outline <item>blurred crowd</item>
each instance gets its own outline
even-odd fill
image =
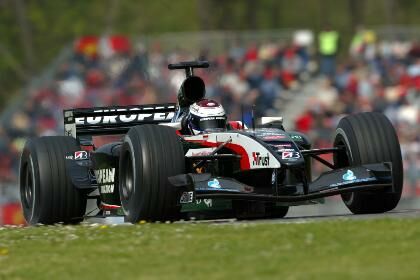
[[[310,135],[316,141],[315,146],[324,147],[330,146],[335,127],[342,116],[347,114],[370,111],[383,112],[391,121],[397,130],[402,150],[404,160],[406,195],[420,195],[420,43],[413,41],[395,40],[389,41],[377,39],[374,31],[361,29],[355,35],[351,43],[347,60],[337,65],[336,70],[318,80],[314,95],[308,101],[305,112],[296,119],[296,128]]]
[[[54,80],[38,88],[32,89],[20,108],[14,112],[10,119],[1,130],[0,151],[2,159],[0,169],[0,182],[16,182],[19,162],[19,156],[25,141],[29,137],[45,135],[61,135],[63,130],[62,110],[68,108],[79,108],[96,106],[146,104],[169,102],[176,102],[176,94],[185,76],[183,71],[169,71],[167,67],[168,63],[198,59],[210,59],[211,69],[197,69],[196,74],[203,78],[206,84],[207,97],[220,100],[231,118],[241,118],[237,104],[257,104],[258,115],[274,108],[275,99],[279,97],[284,89],[291,87],[299,78],[299,74],[306,71],[309,56],[306,45],[282,44],[271,42],[259,45],[253,43],[247,46],[234,45],[224,53],[212,57],[209,50],[203,49],[199,54],[192,54],[180,48],[166,53],[157,42],[148,49],[142,44],[134,45],[125,37],[121,36],[102,37],[87,36],[79,39],[75,44],[73,53],[69,59],[60,65],[56,71]]]
[[[348,59],[336,65],[335,59],[328,65],[335,64],[325,73],[316,76],[314,64],[318,57],[314,51],[314,38],[310,31],[297,31],[290,42],[271,40],[261,42],[257,41],[245,44],[233,41],[223,52],[213,54],[211,49],[204,48],[198,53],[192,53],[179,47],[166,52],[158,42],[147,45],[140,43],[134,44],[125,36],[83,37],[75,41],[72,55],[57,68],[54,79],[37,88],[33,88],[25,98],[21,107],[13,113],[0,130],[0,204],[4,203],[5,198],[18,200],[17,192],[5,195],[6,185],[16,186],[20,153],[27,138],[42,135],[61,135],[63,131],[62,110],[66,108],[170,102],[176,102],[176,93],[185,75],[182,71],[169,71],[166,64],[185,60],[204,59],[211,61],[211,69],[197,69],[196,74],[202,77],[206,83],[207,97],[217,99],[223,104],[231,119],[241,119],[239,103],[248,108],[255,103],[256,115],[281,115],[276,105],[285,93],[291,90],[298,94],[296,88],[312,76],[311,81],[315,86],[313,97],[309,98],[304,112],[296,120],[296,129],[309,134],[318,147],[329,146],[335,126],[342,115],[362,111],[375,111],[384,112],[397,128],[406,162],[405,166],[409,179],[407,183],[413,192],[420,189],[419,167],[420,141],[419,137],[420,71],[420,45],[412,41],[394,40],[390,41],[378,40],[372,31],[360,30],[353,39],[349,51]],[[250,121],[247,113],[246,120]]]

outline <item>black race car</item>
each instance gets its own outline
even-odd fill
[[[228,130],[191,135],[181,134],[183,122],[172,122],[178,104],[150,105],[64,110],[65,136],[40,137],[27,141],[21,157],[20,170],[20,191],[24,216],[29,224],[77,223],[85,219],[87,201],[95,200],[98,210],[93,214],[99,216],[124,215],[126,221],[133,223],[141,221],[172,221],[191,217],[206,218],[230,217],[245,218],[280,218],[285,216],[290,206],[322,202],[324,197],[340,194],[347,207],[355,214],[386,212],[395,208],[401,197],[403,182],[403,169],[399,142],[393,126],[383,114],[367,112],[343,117],[337,127],[332,148],[313,149],[307,137],[299,132],[284,130],[281,117],[263,118],[255,122],[252,128],[247,128],[240,122],[230,122]],[[204,98],[205,90],[204,81],[193,73],[194,68],[210,66],[206,61],[176,63],[169,65],[169,69],[186,69],[186,78],[179,91],[178,100],[186,104],[191,104]],[[97,147],[93,145],[92,136],[120,134],[122,140]],[[312,179],[311,163],[314,159],[332,169]],[[326,161],[319,155],[333,153],[333,162]]]

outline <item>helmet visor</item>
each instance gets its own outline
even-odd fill
[[[226,117],[224,116],[218,116],[216,117],[195,118],[191,119],[191,123],[194,129],[202,131],[218,129],[225,129],[226,127]]]

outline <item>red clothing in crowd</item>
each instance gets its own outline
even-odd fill
[[[312,129],[314,120],[312,114],[308,111],[307,111],[299,117],[298,118],[296,121],[295,126],[298,131],[305,133],[309,132]]]

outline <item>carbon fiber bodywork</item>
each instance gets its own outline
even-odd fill
[[[354,191],[374,191],[379,188],[387,188],[392,192],[392,176],[391,163],[382,163],[336,169],[325,173],[313,180],[310,168],[311,156],[324,153],[338,152],[338,149],[310,149],[310,144],[306,136],[296,132],[288,132],[278,129],[259,128],[255,130],[231,131],[195,136],[179,136],[184,145],[187,173],[167,178],[178,191],[177,203],[181,204],[184,212],[209,211],[213,210],[218,211],[229,209],[232,200],[273,202],[281,206],[300,205],[321,202],[323,197]],[[116,207],[120,207],[118,173],[119,150],[122,142],[115,142],[103,146],[89,153],[89,158],[82,160],[67,159],[67,164],[74,186],[80,188],[99,191],[99,205]],[[345,174],[354,174],[346,179]],[[108,211],[107,214],[115,214],[115,211]]]

